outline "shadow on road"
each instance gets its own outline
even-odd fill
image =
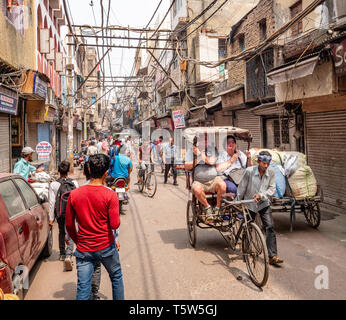
[[[74,282],[64,283],[62,290],[60,291],[55,292],[53,296],[55,296],[53,297],[59,299],[63,298],[65,300],[75,300],[76,296],[76,294],[77,284]]]
[[[189,248],[194,251],[201,251],[209,253],[215,256],[216,260],[209,264],[202,261],[201,260],[201,264],[212,267],[218,264],[227,269],[232,275],[234,279],[238,281],[245,286],[256,292],[262,292],[262,290],[254,285],[251,280],[248,274],[236,267],[231,264],[241,260],[243,260],[241,250],[232,251],[231,248],[224,248],[229,245],[227,245],[222,238],[218,239],[208,239],[208,241],[204,241],[199,245],[197,243],[195,248],[192,248],[189,243],[187,229],[173,229],[169,230],[162,230],[158,231],[163,242],[167,244],[174,244],[176,249],[185,249]]]

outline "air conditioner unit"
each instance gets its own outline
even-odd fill
[[[49,45],[50,49],[50,50],[46,57],[48,61],[55,60],[55,45],[54,38],[50,38],[49,40],[50,46]]]
[[[57,72],[63,72],[63,54],[60,52],[56,52],[55,57],[55,68]]]
[[[40,53],[44,54],[49,53],[50,48],[49,47],[49,29],[40,29],[40,48],[38,48],[40,52]]]

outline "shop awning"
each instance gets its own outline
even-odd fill
[[[265,103],[258,106],[249,110],[253,114],[258,116],[273,115],[279,114],[281,111],[281,114],[284,106],[284,104],[283,103],[276,102],[272,102],[268,103]]]
[[[268,85],[273,85],[305,77],[313,73],[319,59],[319,55],[318,55],[311,58],[301,61],[296,64],[296,63],[291,64],[287,66],[281,67],[272,71],[267,74]]]

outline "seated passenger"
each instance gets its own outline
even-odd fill
[[[218,176],[216,168],[217,154],[216,148],[210,144],[207,146],[207,136],[205,133],[205,139],[200,140],[197,147],[195,146],[191,149],[188,150],[185,156],[185,170],[192,171],[195,164],[194,177],[194,181],[192,185],[192,191],[196,197],[202,204],[205,208],[206,220],[209,221],[215,220],[213,215],[218,215],[222,196],[226,191],[226,185],[222,178]],[[214,211],[206,199],[206,192],[217,193],[217,202]],[[193,153],[197,157],[194,164],[194,158]]]
[[[244,172],[246,168],[252,166],[251,159],[251,153],[247,150],[246,155],[241,151],[237,149],[236,139],[233,135],[228,135],[226,139],[227,139],[227,144],[226,149],[221,152],[216,163],[216,167],[218,172],[222,174],[222,178],[223,178],[227,186],[226,192],[236,194],[237,192],[237,187]]]

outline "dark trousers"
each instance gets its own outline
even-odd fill
[[[174,183],[177,183],[177,172],[176,165],[174,164],[165,164],[164,181],[165,182],[167,182],[168,178],[168,174],[170,170],[171,166],[172,167],[173,175],[173,179]]]
[[[66,237],[65,228],[65,216],[61,216],[57,219],[59,230],[59,245],[60,255],[64,255],[66,254],[65,247],[65,235]]]
[[[268,206],[258,212],[262,221],[264,229],[266,233],[266,241],[269,257],[270,258],[277,256],[277,245],[273,222],[272,213],[270,206]],[[253,220],[254,218],[255,220],[256,213],[250,211]]]
[[[100,261],[96,261],[94,267],[94,271],[92,276],[91,291],[91,295],[90,300],[95,300],[99,298],[98,292],[99,292],[101,277],[101,263]]]

